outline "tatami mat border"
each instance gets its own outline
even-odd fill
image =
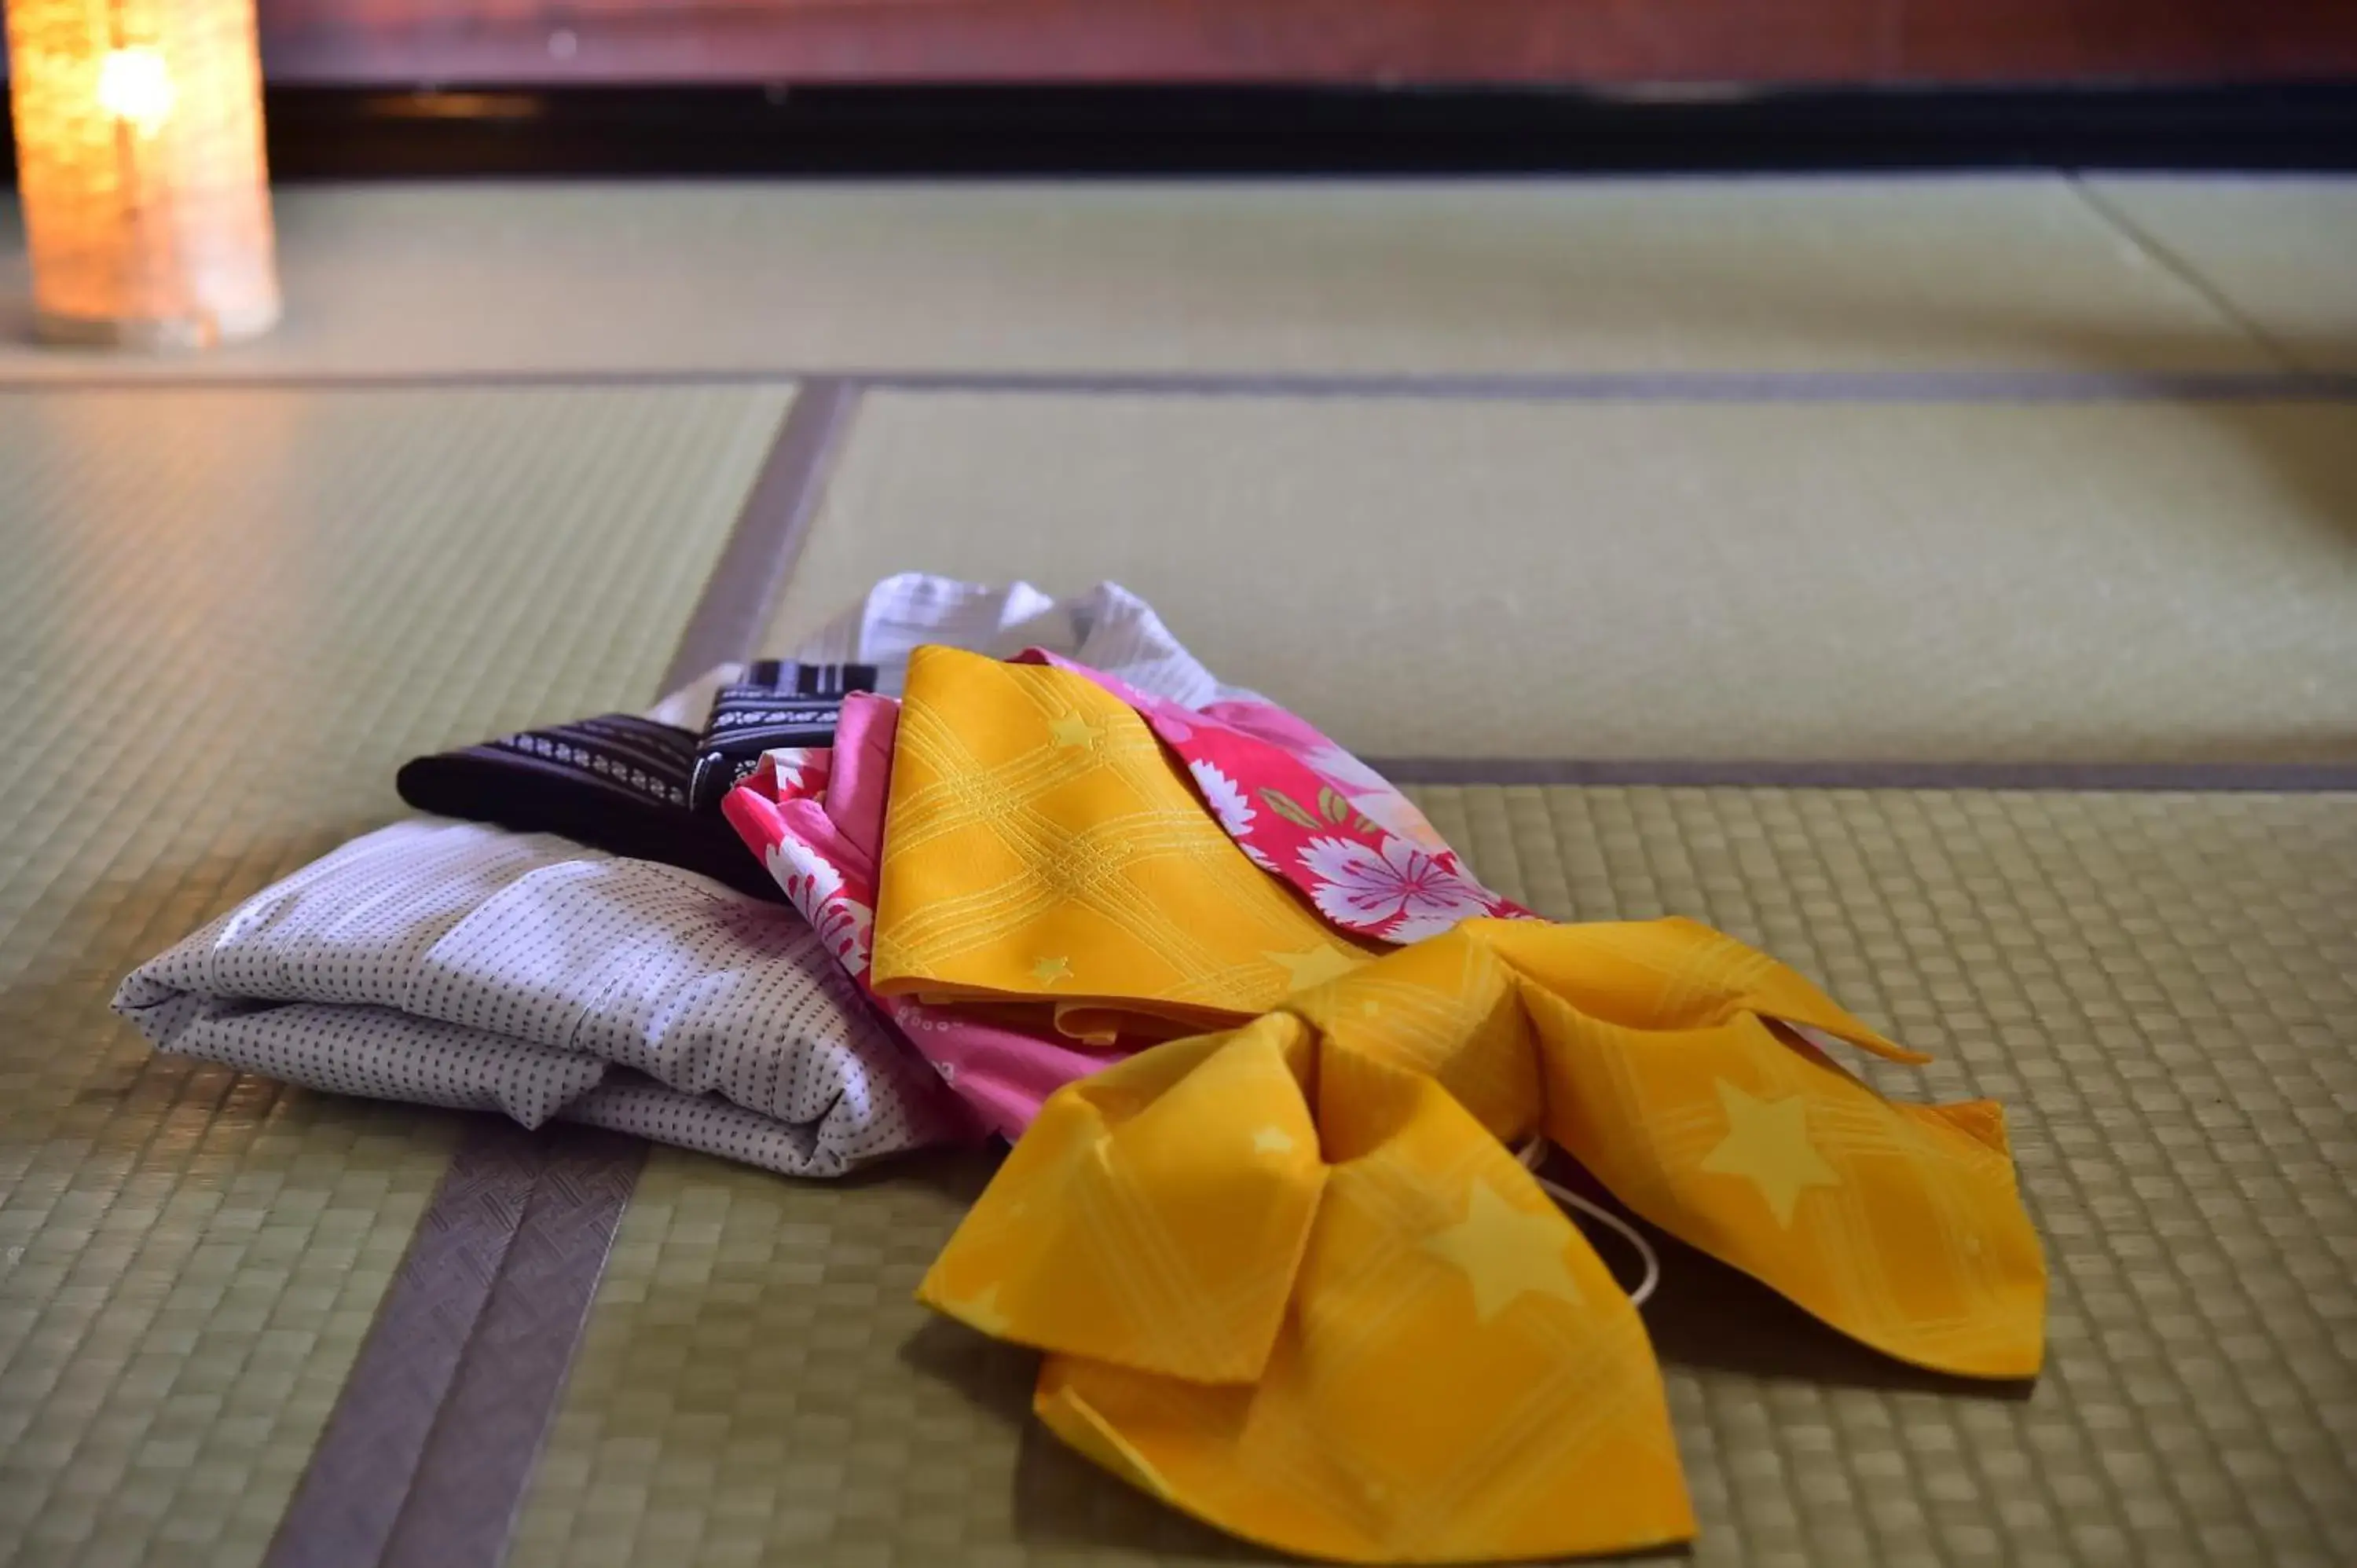
[[[496,1568],[575,1349],[616,1229],[644,1156],[643,1144],[611,1133],[560,1125],[534,1133],[487,1114],[474,1117],[385,1297],[264,1562],[264,1568],[356,1568],[373,1563],[436,1568]]]
[[[784,586],[823,490],[824,479],[855,417],[859,392],[843,381],[823,377],[802,380],[685,629],[662,682],[668,693],[720,663],[747,656]]]
[[[1780,789],[2319,793],[2357,791],[2357,765],[2284,763],[1860,761],[1605,759],[1489,757],[1368,758],[1370,766],[1397,783],[1407,785],[1776,788]]]
[[[651,387],[825,382],[856,390],[946,393],[1592,403],[1941,403],[2340,402],[2357,400],[2357,372],[2286,371],[2164,372],[2011,370],[1903,371],[1685,371],[1467,374],[1356,372],[1340,374],[1211,371],[932,371],[779,366],[678,369],[460,370],[390,372],[237,372],[167,367],[146,372],[38,375],[0,371],[0,393],[169,391],[522,389],[549,387]]]

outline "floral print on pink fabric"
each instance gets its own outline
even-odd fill
[[[1351,930],[1379,932],[1388,940],[1405,944],[1448,929],[1462,920],[1500,912],[1496,907],[1505,903],[1458,873],[1447,851],[1437,854],[1396,836],[1383,834],[1374,844],[1332,836],[1311,838],[1298,852],[1299,861],[1309,874],[1311,899],[1330,922]]]
[[[871,899],[863,901],[851,891],[842,872],[790,829],[771,845],[763,859],[772,876],[844,968],[856,977],[865,975],[870,968],[874,918]]]
[[[1087,678],[1135,710],[1182,761],[1221,827],[1258,865],[1295,886],[1339,929],[1405,945],[1475,918],[1534,918],[1531,912],[1480,886],[1415,807],[1385,780],[1297,717],[1270,703],[1231,701],[1198,711],[1139,692],[1116,678],[1043,650],[1031,649],[1017,661],[1049,664]]]
[[[1265,742],[1292,756],[1382,828],[1432,851],[1446,851],[1449,847],[1422,812],[1386,779],[1292,713],[1265,701],[1229,700],[1208,705],[1200,712],[1202,718],[1217,720],[1245,736]]]
[[[725,816],[855,981],[989,1130],[1017,1139],[1055,1090],[1124,1058],[1125,1051],[1083,1051],[905,997],[876,998],[870,987],[877,850],[880,846],[897,703],[888,697],[847,697],[834,754],[816,750],[790,760],[774,752],[722,802]]]

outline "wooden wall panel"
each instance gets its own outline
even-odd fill
[[[260,0],[266,62],[279,82],[1000,82],[1367,84],[1416,82],[2053,84],[2090,81],[2207,82],[2357,78],[2357,0]]]

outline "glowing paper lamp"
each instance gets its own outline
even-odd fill
[[[38,331],[55,340],[163,349],[205,346],[258,334],[276,321],[280,307],[262,133],[260,78],[253,0],[5,0],[18,179],[31,257]]]

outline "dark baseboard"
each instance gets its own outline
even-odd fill
[[[993,87],[454,89],[411,92],[309,87],[271,89],[267,95],[271,166],[279,179],[519,176],[1343,176],[2074,168],[2287,171],[2357,170],[2357,82],[2210,88],[1842,89],[1657,93],[1580,90]]]

